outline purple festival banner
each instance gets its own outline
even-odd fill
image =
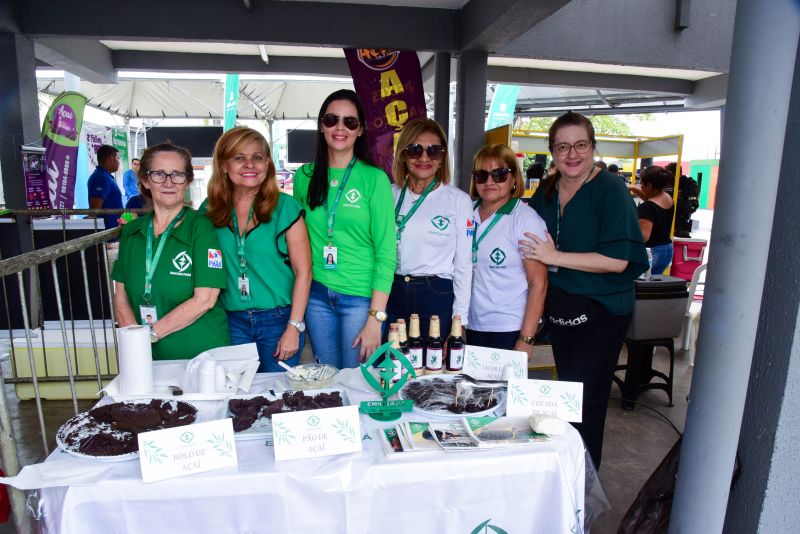
[[[45,153],[45,149],[40,147],[23,145],[21,148],[26,194],[26,207],[29,209],[47,209],[51,208],[48,187],[48,177],[46,173]]]
[[[396,143],[403,128],[408,121],[427,116],[419,59],[415,52],[383,49],[344,49],[356,92],[363,103],[365,114],[370,152],[374,163],[385,170],[390,177]]]
[[[76,92],[63,92],[55,99],[47,113],[42,128],[43,145],[46,151],[46,170],[48,177],[48,184],[50,205],[54,209],[71,209],[74,205],[74,196],[78,147],[80,140],[79,134],[82,127],[86,97]]]

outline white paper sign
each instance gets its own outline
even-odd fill
[[[362,451],[361,433],[358,406],[345,406],[342,407],[274,414],[272,418],[273,436],[276,461],[327,456]]]
[[[493,380],[501,380],[505,365],[510,365],[513,372],[513,377],[521,379],[527,377],[527,356],[525,352],[466,345],[465,350],[465,359],[462,371],[476,379]]]
[[[582,408],[583,384],[578,382],[513,379],[509,381],[506,415],[511,416],[529,416],[535,413],[539,414],[555,416],[570,422],[582,422]]]
[[[238,465],[232,422],[232,418],[225,419],[142,433],[138,435],[141,468],[143,481],[150,482]]]

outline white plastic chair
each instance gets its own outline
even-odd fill
[[[703,264],[694,271],[689,287],[689,295],[685,315],[685,322],[683,330],[683,335],[682,350],[689,351],[690,359],[690,366],[693,366],[695,362],[695,356],[696,340],[702,306],[702,298],[704,293],[705,275],[707,264]]]

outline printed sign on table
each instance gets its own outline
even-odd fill
[[[467,345],[465,349],[465,358],[463,368],[463,372],[476,379],[491,380],[501,380],[505,365],[510,365],[513,372],[513,378],[525,378],[527,371],[527,356],[524,352]]]
[[[238,464],[231,418],[149,432],[139,433],[138,438],[142,476],[144,482],[150,482],[228,467],[232,467]]]
[[[569,422],[581,422],[582,416],[583,384],[579,382],[555,381],[526,379],[511,379],[509,383],[506,410],[507,416],[529,416],[535,414],[556,416]]]
[[[327,456],[362,451],[361,433],[358,406],[345,406],[343,407],[274,414],[272,418],[273,436],[276,461]]]

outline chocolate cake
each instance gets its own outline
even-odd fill
[[[338,391],[328,393],[322,392],[315,395],[308,395],[299,391],[294,393],[284,392],[281,398],[272,401],[263,396],[259,396],[248,399],[230,399],[228,404],[229,410],[233,417],[233,427],[235,432],[240,432],[251,428],[255,422],[261,418],[271,419],[272,415],[276,413],[308,410],[343,406],[343,399]]]
[[[70,451],[92,456],[103,457],[118,456],[138,452],[137,434],[148,431],[187,425],[195,421],[196,408],[184,402],[155,399],[147,403],[120,402],[100,406],[71,418],[59,430],[57,437],[60,445]]]

